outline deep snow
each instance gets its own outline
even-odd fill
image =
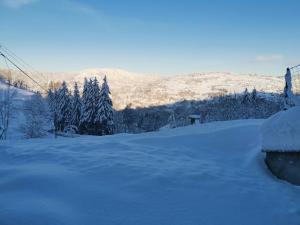
[[[279,112],[275,114],[269,118],[263,123],[262,128],[262,148],[268,151],[272,150],[284,152],[285,151],[293,151],[300,152],[300,106],[296,106],[284,111]]]
[[[300,225],[300,188],[273,177],[264,164],[264,156],[261,152],[260,128],[262,120],[240,121],[217,122],[157,132],[134,135],[125,134],[103,137],[88,137],[7,141],[0,144],[0,225],[7,225],[48,225],[88,225],[92,224],[153,225],[242,225],[270,224],[275,225]]]

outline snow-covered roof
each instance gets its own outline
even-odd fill
[[[300,152],[300,106],[296,106],[286,111],[282,111],[272,116],[262,124],[262,148],[264,152]]]

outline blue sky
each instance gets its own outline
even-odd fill
[[[0,0],[0,42],[17,54],[36,69],[47,71],[72,71],[90,68],[101,67],[120,68],[132,71],[153,74],[181,74],[193,72],[212,71],[218,71],[280,75],[284,73],[286,67],[300,63],[300,0],[253,0],[249,1],[235,0],[146,0],[40,0]]]

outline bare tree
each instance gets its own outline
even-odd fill
[[[25,124],[21,126],[21,130],[23,131],[25,138],[38,138],[46,135],[47,133],[48,124],[49,120],[49,114],[46,102],[43,98],[40,93],[35,93],[30,99],[25,101],[24,106]]]
[[[7,137],[8,128],[10,123],[10,120],[12,116],[13,110],[13,100],[16,94],[16,92],[11,86],[10,81],[8,81],[7,86],[7,88],[5,88],[2,90],[0,90],[0,140],[5,140]]]

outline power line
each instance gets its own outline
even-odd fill
[[[42,89],[47,92],[47,90],[42,86],[34,79],[27,73],[17,65],[8,57],[2,52],[0,50],[0,55],[10,62],[13,65],[19,70],[26,76],[31,80]]]
[[[2,48],[3,52],[4,50],[6,54],[7,55],[13,59],[24,67],[28,67],[29,70],[31,70],[39,75],[44,81],[44,82],[48,83],[48,79],[41,73],[36,70],[22,59],[13,52],[7,48],[7,47],[2,44],[0,44],[0,49]]]
[[[300,64],[297,65],[290,68],[292,76],[293,88],[294,95],[295,94],[300,94]]]

